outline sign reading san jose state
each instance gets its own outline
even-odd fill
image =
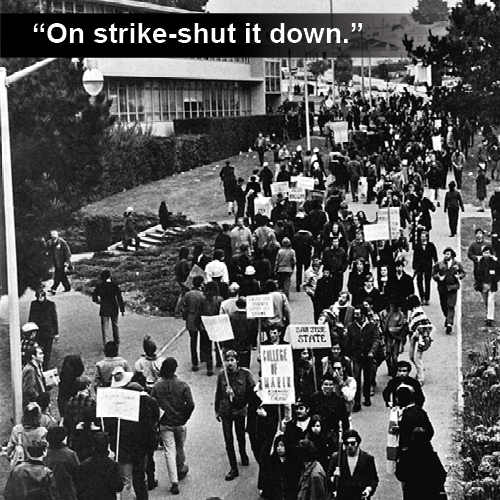
[[[331,339],[328,325],[289,325],[290,340],[291,344],[294,349],[315,348],[331,348]]]
[[[273,301],[271,295],[264,294],[262,295],[253,295],[247,297],[247,318],[274,317],[274,306]]]
[[[120,388],[105,388],[97,387],[96,406],[96,417],[101,418],[111,417],[138,422],[139,420],[139,410],[141,393],[137,391]]]
[[[281,345],[271,345],[261,346],[261,387],[260,396],[264,404],[295,404],[294,371],[292,349],[291,345]]]

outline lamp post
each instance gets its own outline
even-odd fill
[[[2,174],[5,226],[8,302],[11,373],[11,379],[13,399],[13,416],[15,425],[21,421],[22,413],[22,375],[21,352],[20,323],[17,271],[17,259],[15,233],[13,189],[8,104],[8,94],[7,90],[10,85],[39,70],[58,58],[49,58],[38,62],[9,76],[5,67],[0,67],[0,117],[2,156]],[[102,88],[103,77],[98,70],[94,69],[94,73],[87,75],[89,81],[85,83],[85,75],[89,70],[84,73],[84,86],[88,92],[87,85],[94,93],[97,88],[96,82],[100,79],[100,88],[93,96],[97,95]]]

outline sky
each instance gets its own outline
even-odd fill
[[[208,0],[207,10],[212,13],[330,13],[330,0]],[[409,13],[417,4],[419,0],[333,0],[333,12],[338,13]],[[451,7],[455,5],[458,0],[448,0],[448,5]]]

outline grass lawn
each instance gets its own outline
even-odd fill
[[[220,170],[224,164],[225,160],[220,161],[185,172],[145,185],[134,188],[88,205],[81,210],[85,215],[95,215],[122,216],[126,207],[133,206],[136,213],[148,215],[156,220],[159,206],[164,199],[169,210],[174,213],[182,212],[188,219],[198,223],[202,223],[227,219],[227,208],[219,175]],[[236,177],[242,176],[246,181],[253,170],[259,166],[257,153],[247,151],[228,159],[235,168]],[[325,154],[329,151],[324,147],[324,137],[311,136],[311,147],[319,147]],[[292,152],[299,143],[305,152],[305,139],[288,143],[288,147]],[[266,155],[265,161],[269,162],[270,169],[274,170],[273,152],[269,151]]]

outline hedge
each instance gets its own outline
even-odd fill
[[[187,135],[192,134],[207,135],[209,147],[207,163],[221,160],[236,155],[241,151],[246,151],[252,147],[259,132],[268,135],[274,134],[281,138],[284,121],[284,115],[254,115],[239,117],[210,117],[178,120],[174,120],[174,129],[176,134]]]

